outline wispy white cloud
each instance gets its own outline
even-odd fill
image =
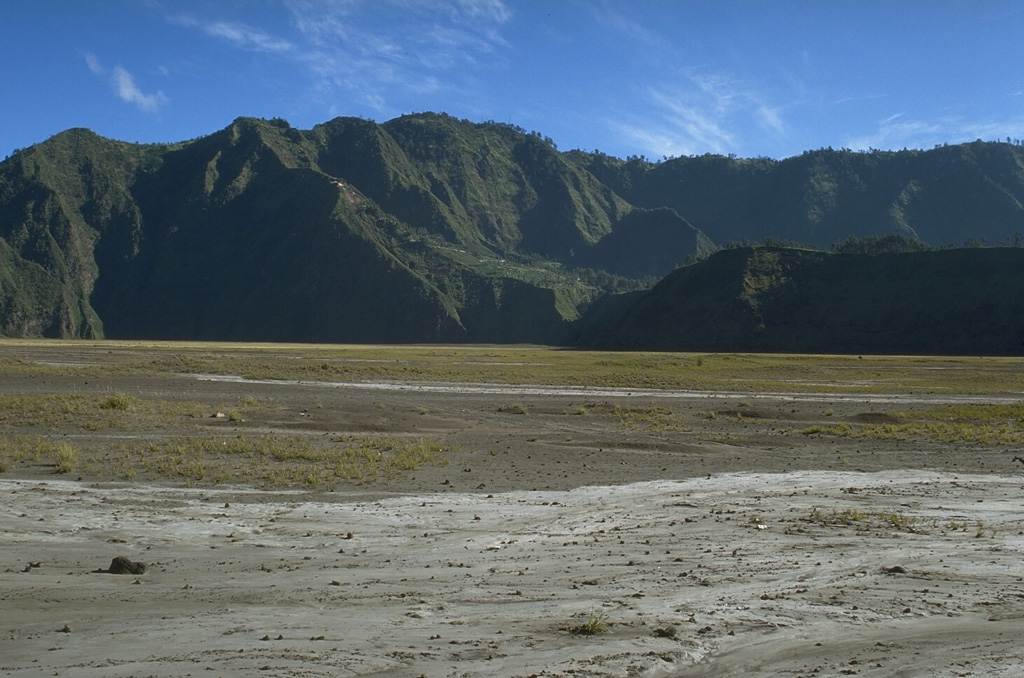
[[[917,121],[906,119],[903,113],[898,113],[890,116],[880,121],[875,131],[867,135],[850,139],[846,146],[856,150],[865,150],[869,148],[891,148],[901,145],[911,147],[921,147],[925,144],[932,145],[939,142],[934,140],[942,133],[943,125],[937,122]]]
[[[692,152],[698,148],[719,153],[724,152],[736,144],[735,135],[726,130],[722,124],[730,106],[729,96],[711,91],[705,82],[700,88],[708,97],[693,97],[657,91],[651,92],[651,98],[662,110],[661,117]]]
[[[407,96],[443,91],[458,92],[461,83],[470,82],[477,70],[502,59],[500,51],[508,47],[500,29],[512,16],[512,10],[501,0],[284,0],[291,22],[278,28],[256,27],[241,22],[206,20],[193,14],[169,17],[172,22],[198,30],[242,50],[261,52],[297,64],[309,79],[314,97],[329,107],[339,100],[357,101],[383,115],[394,115]]]
[[[134,105],[144,112],[156,112],[170,101],[161,90],[150,94],[144,93],[130,73],[120,65],[115,66],[108,72],[95,55],[88,52],[85,56],[86,64],[93,74],[107,80],[116,95],[123,101]]]
[[[782,111],[781,107],[775,107],[764,104],[761,104],[756,107],[756,113],[762,128],[772,131],[781,136],[786,135],[786,126],[782,118]]]
[[[167,102],[167,98],[161,91],[151,94],[145,94],[136,84],[132,75],[120,66],[115,66],[112,72],[112,79],[117,95],[124,101],[135,105],[144,111],[155,112]]]
[[[905,121],[900,122],[900,119],[905,117],[905,113],[896,113],[880,121],[879,124],[882,127],[899,127],[909,124]]]
[[[616,3],[593,2],[584,4],[596,22],[609,32],[609,40],[618,40],[635,47],[630,54],[638,73],[633,105],[607,124],[622,140],[621,146],[640,149],[654,157],[734,152],[753,144],[753,136],[783,139],[789,136],[787,111],[795,97],[789,91],[784,105],[758,80],[724,69],[714,69],[693,61],[699,50],[690,50],[686,43],[665,33],[666,27],[638,21],[634,13],[621,10]],[[798,89],[799,83],[791,83],[790,89]]]
[[[883,99],[887,96],[886,95],[880,94],[863,94],[857,95],[845,94],[831,100],[831,105],[840,105],[855,102],[862,102]]]
[[[169,17],[169,21],[179,25],[198,29],[207,35],[224,40],[237,48],[251,51],[277,53],[288,52],[295,49],[295,45],[285,39],[272,35],[261,29],[242,22],[222,21],[204,21],[192,15],[181,14]]]
[[[636,44],[643,47],[637,55],[649,55],[651,59],[660,60],[678,61],[681,57],[675,45],[665,39],[661,35],[638,22],[627,13],[617,11],[608,3],[595,3],[584,4],[598,23],[618,35],[622,39]]]
[[[222,38],[239,48],[270,52],[285,52],[294,49],[294,45],[286,40],[276,38],[259,29],[239,23],[216,22],[204,26],[203,30],[209,35]]]
[[[336,0],[330,3],[319,0],[290,0],[287,4],[297,28],[312,46],[347,53],[390,56],[409,53],[452,54],[452,61],[463,59],[472,61],[475,54],[493,52],[506,44],[498,29],[513,15],[501,0],[460,0],[454,3],[447,0],[420,0],[412,2],[401,0]],[[393,21],[373,20],[374,15],[394,14]]]
[[[457,5],[466,16],[474,18],[480,18],[498,23],[502,23],[511,18],[511,12],[502,0],[459,0]]]
[[[688,73],[675,87],[651,86],[645,93],[647,104],[643,117],[633,115],[609,124],[632,146],[637,146],[656,157],[713,153],[724,154],[740,150],[753,142],[752,134],[782,140],[788,136],[788,125],[785,118],[786,106],[771,102],[768,95],[747,84],[720,73],[695,71]]]
[[[647,125],[637,122],[625,122],[616,120],[609,122],[609,128],[624,140],[623,146],[640,150],[646,155],[656,159],[665,156],[669,157],[690,155],[695,152],[695,148],[690,139],[686,138],[676,130],[661,126]]]
[[[508,47],[500,28],[512,17],[512,12],[502,0],[419,0],[415,1],[317,0],[291,0],[286,4],[305,45],[294,55],[305,64],[323,98],[354,97],[383,115],[395,114],[398,101],[409,95],[446,91],[465,94],[474,88],[466,86],[480,69],[502,61],[502,50]],[[395,14],[394,20],[373,20],[377,14]]]
[[[92,73],[96,75],[104,75],[105,72],[96,56],[88,52],[85,56],[86,63]]]
[[[925,149],[946,143],[960,143],[980,139],[988,141],[1003,140],[1007,137],[1024,139],[1024,115],[1002,121],[990,120],[967,120],[963,118],[949,117],[927,120],[912,120],[902,113],[897,113],[880,120],[872,132],[849,138],[845,146],[855,150],[912,148]]]

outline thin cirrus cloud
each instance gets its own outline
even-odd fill
[[[419,0],[413,3],[400,0],[285,0],[293,32],[286,38],[263,29],[234,21],[207,21],[194,15],[169,16],[168,21],[192,28],[241,50],[260,53],[297,65],[308,79],[312,98],[331,108],[339,100],[355,100],[382,115],[394,114],[404,100],[442,91],[459,92],[460,82],[470,77],[481,64],[497,59],[496,52],[507,45],[498,30],[512,15],[502,0]]]
[[[908,145],[921,148],[936,143],[935,139],[940,138],[943,133],[943,129],[953,121],[937,122],[931,122],[906,119],[903,113],[898,113],[879,121],[876,130],[869,134],[849,139],[847,147],[857,150],[864,150],[872,148],[888,148],[902,141]]]
[[[688,75],[680,86],[672,89],[656,86],[649,87],[645,96],[649,104],[646,117],[626,123],[611,123],[624,137],[654,156],[677,156],[708,152],[723,154],[741,149],[752,140],[743,137],[752,130],[780,142],[787,138],[787,124],[784,118],[784,107],[770,103],[766,95],[720,74],[694,73]]]
[[[159,90],[154,93],[148,94],[142,91],[128,71],[119,65],[108,71],[100,62],[95,55],[89,53],[84,56],[87,66],[93,74],[107,80],[115,94],[123,101],[134,105],[144,112],[155,113],[168,103],[168,98]]]
[[[511,16],[511,12],[507,7],[502,0],[459,0],[456,4],[460,11],[471,17],[479,17],[498,22],[500,23],[508,20]]]
[[[105,75],[105,70],[95,56],[88,52],[85,56],[85,60],[88,67],[93,74],[100,76]]]
[[[635,108],[606,124],[626,142],[655,156],[677,156],[708,152],[724,154],[747,147],[752,140],[748,138],[756,129],[761,137],[780,143],[788,138],[788,126],[783,114],[795,100],[791,93],[785,106],[776,104],[765,88],[752,85],[750,79],[700,66],[677,67],[690,59],[690,55],[677,44],[625,14],[607,5],[590,5],[591,15],[604,27],[617,34],[627,43],[638,46],[636,53],[649,64],[647,69],[657,74],[637,95],[647,105]],[[642,117],[634,112],[643,109]]]
[[[684,149],[691,153],[695,148],[709,149],[717,153],[723,153],[736,145],[736,135],[723,126],[723,117],[731,105],[731,98],[718,93],[708,97],[676,96],[670,93],[655,90],[651,92],[651,98],[660,111],[660,116],[667,127],[666,132],[672,133],[677,139],[677,151]]]
[[[643,119],[612,120],[607,124],[628,146],[642,150],[653,157],[664,156],[671,157],[689,155],[700,152],[725,153],[736,145],[735,135],[726,130],[713,116],[695,107],[676,102],[669,105],[654,115]]]
[[[260,30],[242,24],[221,22],[216,22],[206,26],[204,29],[209,35],[225,39],[237,46],[248,49],[269,52],[284,52],[292,50],[294,47],[290,42],[276,38]]]
[[[227,42],[237,48],[271,54],[297,64],[307,73],[315,97],[328,102],[351,97],[384,114],[393,113],[399,98],[447,90],[454,93],[482,67],[501,60],[501,50],[508,47],[499,30],[512,14],[502,0],[460,0],[453,2],[437,0],[373,2],[362,0],[288,0],[286,4],[295,33],[289,40],[248,25],[231,22],[205,22],[192,16],[177,16],[171,20]]]
[[[985,120],[967,120],[961,117],[949,117],[931,120],[909,120],[904,113],[897,113],[877,122],[876,129],[868,134],[850,138],[847,142],[847,147],[856,150],[866,150],[874,148],[895,148],[900,146],[914,148],[926,148],[947,143],[958,143],[980,139],[999,139],[1009,136],[1013,138],[1024,137],[1024,115],[1014,120],[997,121]]]
[[[312,47],[341,55],[400,60],[446,68],[461,62],[472,62],[483,55],[492,54],[500,47],[507,46],[498,29],[512,16],[510,10],[500,0],[462,0],[456,3],[423,1],[414,3],[392,2],[326,2],[303,0],[293,0],[287,4],[297,28]],[[395,20],[376,20],[374,14],[389,12],[395,13]]]

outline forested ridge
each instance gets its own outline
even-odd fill
[[[1024,227],[1024,148],[1010,143],[977,142],[920,151],[858,153],[825,149],[782,160],[700,156],[651,161],[638,157],[621,160],[597,152],[559,151],[549,138],[501,123],[472,123],[442,114],[417,114],[379,123],[357,118],[338,118],[304,131],[281,120],[242,118],[209,136],[174,144],[130,145],[75,128],[8,157],[0,166],[0,333],[7,336],[359,342],[472,342],[601,343],[630,348],[650,346],[654,330],[617,334],[599,323],[625,323],[619,312],[669,274],[676,278],[727,265],[737,248],[784,244],[828,261],[826,268],[841,272],[852,247],[875,259],[916,249],[924,256],[959,257],[943,247],[969,245],[962,266],[986,266],[1019,244]],[[719,298],[723,281],[686,287],[687,305],[702,295]],[[774,304],[760,304],[766,328],[787,306],[780,292]],[[692,341],[671,345],[715,348],[691,328]],[[850,269],[850,277],[878,274],[871,267]],[[764,350],[786,350],[787,343],[767,342]]]

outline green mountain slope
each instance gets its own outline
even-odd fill
[[[967,144],[925,152],[863,153],[820,151],[781,161],[717,157],[679,158],[656,164],[637,158],[623,161],[596,153],[560,152],[540,134],[497,123],[474,124],[442,114],[407,115],[382,124],[356,118],[338,118],[304,131],[282,121],[241,118],[214,134],[178,144],[141,145],[110,141],[81,128],[67,131],[0,162],[0,336],[23,336],[385,342],[443,341],[569,343],[586,327],[587,338],[602,332],[592,320],[616,318],[641,290],[693,257],[704,257],[729,240],[776,238],[824,244],[855,236],[895,233],[934,243],[967,241],[1010,242],[1024,229],[1024,149],[1004,144]],[[730,323],[743,325],[747,308],[739,304]]]
[[[130,224],[138,222],[139,216],[128,189],[132,176],[159,163],[160,149],[110,141],[83,129],[72,129],[44,144],[9,158],[0,167],[0,334],[19,336],[103,336],[103,323],[91,304],[90,295],[99,271],[93,250],[107,227],[122,228],[128,241],[133,237]]]
[[[979,248],[891,254],[839,254],[780,248],[746,248],[724,250],[699,263],[676,271],[612,319],[607,319],[582,341],[594,348],[668,350],[1021,355],[1024,345],[1024,248]]]
[[[576,154],[575,159],[633,205],[650,208],[670,207],[718,244],[761,240],[767,236],[824,247],[847,237],[904,233],[937,247],[974,239],[992,244],[1012,241],[1016,234],[1024,232],[1024,147],[1003,143],[978,142],[919,151],[857,153],[849,151],[820,150],[779,161],[764,158],[738,159],[712,155],[677,158],[654,164],[635,159],[627,162],[597,154]]]
[[[337,119],[303,132],[283,122],[240,118],[224,130],[185,144],[140,146],[109,141],[84,130],[72,130],[6,160],[0,167],[3,222],[0,226],[0,332],[9,335],[354,341],[512,341],[565,342],[571,321],[602,290],[592,276],[578,276],[576,256],[603,270],[603,261],[585,254],[633,208],[537,137],[501,124],[475,125],[438,114],[405,117],[383,125],[359,119]],[[695,251],[679,241],[678,261]]]

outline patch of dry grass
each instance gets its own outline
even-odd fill
[[[609,406],[603,405],[594,407],[594,411],[605,417],[616,420],[620,429],[627,430],[642,430],[654,432],[691,432],[693,427],[683,422],[681,413],[675,409],[657,406],[629,406],[623,407],[619,405]]]
[[[268,489],[295,487],[326,489],[340,483],[357,484],[386,483],[405,473],[427,466],[446,466],[452,446],[422,437],[355,435],[336,436],[327,440],[299,435],[239,435],[227,437],[204,435],[193,435],[149,440],[131,439],[79,448],[38,436],[19,436],[15,438],[0,438],[0,470],[10,470],[21,464],[51,463],[58,472],[65,473],[78,469],[87,474],[111,475],[129,480],[147,478],[175,481],[188,485],[249,484]]]
[[[5,340],[0,344],[17,350],[18,355],[0,358],[0,371],[90,375],[167,374],[218,374],[256,378],[343,381],[396,380],[597,386],[642,389],[679,389],[733,391],[853,393],[899,393],[942,392],[971,394],[1024,392],[1024,362],[1010,358],[974,358],[780,355],[776,354],[709,354],[579,351],[541,347],[447,346],[365,346],[143,342],[68,342]],[[49,356],[62,345],[74,351],[74,360],[58,364],[46,359],[32,360],[34,347]]]
[[[804,435],[822,435],[880,440],[926,440],[943,443],[974,443],[990,445],[1024,445],[1024,404],[963,404],[937,407],[915,412],[902,411],[891,414],[904,421],[897,423],[852,425],[842,422],[830,425],[816,425],[799,430]]]
[[[97,431],[107,429],[129,430],[140,427],[161,427],[171,418],[177,419],[202,417],[206,409],[201,403],[134,398],[122,393],[99,396],[94,395],[61,393],[11,396],[0,394],[0,426],[9,429],[44,427],[51,430],[59,428],[71,428],[86,431]]]

